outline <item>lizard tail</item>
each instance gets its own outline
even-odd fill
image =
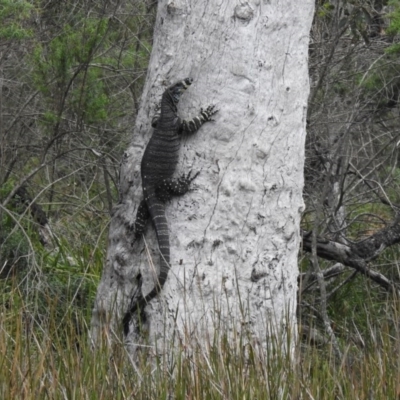
[[[169,233],[167,220],[165,214],[165,205],[155,198],[155,202],[149,202],[148,209],[155,228],[157,237],[161,260],[160,263],[160,272],[156,280],[154,288],[145,296],[141,295],[135,301],[125,315],[123,319],[123,324],[125,336],[129,333],[129,326],[131,318],[134,314],[139,313],[142,317],[142,321],[144,318],[144,308],[150,301],[160,293],[167,279],[170,266],[170,254]]]

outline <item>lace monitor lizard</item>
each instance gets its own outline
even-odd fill
[[[146,222],[151,219],[156,232],[160,254],[160,272],[154,288],[145,297],[141,293],[138,298],[134,297],[130,306],[123,319],[124,334],[128,334],[130,321],[134,313],[140,313],[144,320],[144,309],[147,303],[159,294],[167,278],[170,266],[170,250],[168,225],[165,213],[165,203],[174,195],[183,195],[188,191],[191,183],[198,175],[191,176],[191,172],[176,179],[173,178],[178,162],[181,133],[191,134],[195,132],[207,121],[212,121],[212,116],[217,112],[212,105],[205,110],[201,109],[200,114],[196,117],[189,121],[181,120],[177,113],[177,106],[183,93],[194,81],[190,78],[186,78],[167,88],[162,95],[160,114],[159,118],[153,120],[154,132],[145,150],[141,163],[141,170],[142,186],[144,197],[139,205],[134,228],[136,238],[140,238],[144,232]]]

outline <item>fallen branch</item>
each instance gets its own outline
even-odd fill
[[[318,257],[338,262],[349,267],[353,268],[369,278],[384,288],[388,291],[400,294],[399,289],[395,283],[382,274],[370,268],[368,262],[378,256],[384,249],[400,242],[400,218],[397,216],[393,223],[370,236],[366,239],[351,245],[344,244],[323,238],[317,237],[316,249]],[[301,233],[303,241],[303,250],[311,253],[312,249],[312,237],[311,232],[303,231]]]

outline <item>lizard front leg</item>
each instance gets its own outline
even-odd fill
[[[208,107],[204,111],[202,107],[199,115],[188,121],[184,120],[181,123],[181,127],[180,131],[187,134],[192,134],[198,130],[205,122],[212,121],[212,116],[216,114],[219,110],[214,110],[215,106],[213,105]]]
[[[155,105],[155,113],[151,121],[151,126],[154,128],[156,128],[159,120],[161,116],[161,104],[159,103]]]

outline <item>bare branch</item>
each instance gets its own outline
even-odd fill
[[[398,287],[390,280],[382,274],[371,269],[368,264],[368,261],[376,257],[387,247],[400,241],[400,228],[398,218],[396,222],[369,237],[365,240],[350,246],[330,240],[321,238],[317,238],[316,249],[318,256],[328,260],[336,261],[355,269],[372,280],[377,283],[388,291],[400,294]],[[303,247],[304,250],[311,253],[312,249],[312,237],[311,232],[302,231]]]

